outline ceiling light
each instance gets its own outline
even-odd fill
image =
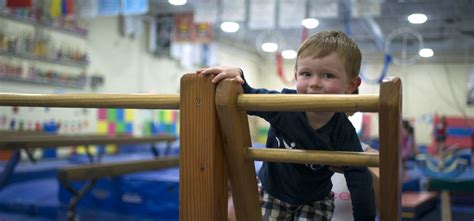
[[[297,54],[296,51],[292,50],[283,50],[281,55],[283,55],[281,56],[285,59],[292,59],[296,58]]]
[[[427,16],[424,14],[412,14],[408,16],[408,21],[413,24],[421,24],[426,22],[427,20]]]
[[[265,52],[273,52],[277,51],[278,47],[279,46],[275,43],[271,42],[266,42],[261,45],[261,49]]]
[[[319,24],[319,21],[317,19],[313,18],[307,18],[302,20],[302,24],[305,28],[310,29],[316,28]]]
[[[238,31],[240,27],[238,23],[234,22],[223,22],[220,27],[222,31],[227,32],[233,33]]]
[[[422,57],[429,58],[427,57],[432,57],[434,54],[433,50],[429,48],[424,48],[420,50],[419,51],[419,55]]]
[[[187,0],[168,0],[169,3],[173,5],[183,5],[187,3]]]

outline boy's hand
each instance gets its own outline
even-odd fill
[[[239,84],[243,84],[245,82],[244,81],[241,76],[241,72],[240,68],[230,67],[220,66],[216,66],[218,67],[212,67],[200,69],[196,71],[197,74],[202,75],[211,75],[215,74],[214,78],[212,80],[213,83],[217,83],[222,80],[228,78],[233,79],[239,83]]]

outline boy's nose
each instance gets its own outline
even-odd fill
[[[315,76],[315,78],[314,76],[310,83],[310,86],[315,87],[321,87],[322,85],[322,81],[319,77]]]

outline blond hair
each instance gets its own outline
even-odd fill
[[[345,65],[345,69],[350,79],[358,76],[360,69],[362,56],[359,48],[355,42],[344,33],[341,31],[322,31],[313,35],[304,41],[300,46],[298,50],[297,56],[297,60],[304,57],[311,56],[314,58],[320,58],[329,55],[334,52],[340,57]],[[295,65],[295,72],[297,69],[297,65]]]

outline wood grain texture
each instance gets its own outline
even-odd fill
[[[220,221],[227,220],[227,180],[225,172],[223,151],[221,147],[221,140],[215,105],[215,86],[211,81],[210,77],[204,77],[193,74],[186,74],[181,78],[180,129],[180,207],[179,214],[181,221]]]
[[[401,82],[399,78],[390,78],[382,81],[380,88],[380,101],[379,124],[379,130],[380,148],[379,152],[380,162],[380,181],[379,185],[380,189],[380,200],[381,204],[380,213],[380,217],[381,221],[397,221],[401,219],[401,165],[400,142],[401,114],[402,97],[401,86]]]
[[[379,107],[379,95],[318,95],[314,94],[310,95],[296,94],[242,94],[237,99],[237,106],[239,110],[256,111],[327,111],[350,112],[355,112],[359,111],[366,112],[377,112]]]
[[[10,133],[6,134],[0,133],[0,150],[10,150],[22,148],[39,148],[67,146],[82,145],[90,145],[113,144],[125,144],[144,143],[167,142],[172,142],[176,140],[177,136],[166,134],[161,134],[154,136],[133,137],[131,136],[115,136],[93,135],[67,135],[45,134],[36,134],[26,133],[28,134]]]
[[[62,168],[58,170],[58,174],[59,178],[63,180],[76,181],[80,181],[90,179],[95,179],[104,177],[108,177],[117,176],[130,173],[147,171],[152,170],[156,170],[165,168],[174,167],[179,165],[179,157],[169,157],[171,158],[159,159],[145,160],[141,160],[122,162],[118,162],[95,164],[91,164]]]
[[[328,165],[337,166],[379,166],[379,158],[377,153],[359,152],[333,151],[306,150],[300,149],[287,149],[265,148],[249,148],[246,152],[246,157],[253,160],[276,162],[295,163],[305,164],[307,163]]]
[[[122,108],[145,109],[179,109],[179,95],[177,94],[162,95],[142,94],[24,94],[0,93],[0,106],[22,106],[45,107],[66,107],[89,108]]]
[[[246,111],[238,111],[236,107],[237,96],[242,93],[242,88],[237,82],[230,80],[223,80],[218,84],[216,95],[216,102],[224,149],[228,171],[229,178],[231,186],[236,217],[238,221],[253,221],[262,220],[259,197],[258,196],[257,183],[255,169],[253,160],[245,157],[246,151],[251,144],[247,115]]]

